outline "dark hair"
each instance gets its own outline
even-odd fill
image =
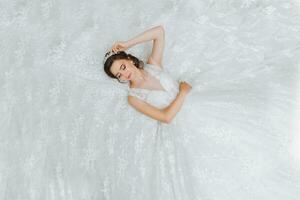
[[[144,62],[136,57],[130,54],[128,54],[124,51],[119,51],[119,52],[107,58],[106,62],[104,64],[104,70],[105,72],[109,77],[117,79],[120,82],[118,78],[114,76],[114,75],[110,70],[110,69],[112,65],[115,60],[123,59],[132,60],[135,67],[142,69],[143,69],[144,65]]]

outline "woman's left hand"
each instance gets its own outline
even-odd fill
[[[129,48],[129,46],[126,42],[118,41],[119,42],[115,42],[111,49],[113,52],[124,51]]]
[[[184,92],[185,94],[189,93],[189,92],[192,88],[192,86],[188,83],[184,81],[181,81],[179,85],[179,90],[180,92]]]

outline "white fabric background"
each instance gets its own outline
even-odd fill
[[[22,199],[109,199],[105,194],[107,187],[103,173],[105,160],[101,156],[101,149],[106,148],[109,142],[105,133],[115,128],[117,123],[112,120],[116,113],[122,113],[127,107],[125,86],[111,80],[102,71],[102,57],[107,50],[116,40],[126,40],[146,29],[159,24],[164,25],[166,33],[166,43],[163,64],[177,78],[186,73],[204,71],[213,69],[216,73],[215,81],[225,81],[269,71],[272,76],[266,78],[269,90],[264,92],[269,95],[272,104],[272,97],[284,96],[281,106],[270,112],[270,118],[284,121],[282,129],[290,136],[296,133],[298,119],[296,115],[299,110],[297,94],[299,90],[300,23],[300,11],[298,2],[282,0],[229,0],[225,1],[207,0],[133,1],[118,0],[104,1],[48,0],[36,1],[0,1],[0,87],[0,200]],[[128,51],[145,61],[151,50],[151,42],[133,47]],[[290,145],[291,156],[297,156],[297,146]],[[282,200],[297,199],[292,194]],[[212,194],[206,193],[206,199],[214,199]],[[126,116],[120,124],[126,127]],[[295,131],[290,128],[294,122]],[[297,143],[296,139],[287,144]],[[299,167],[295,158],[295,168]]]

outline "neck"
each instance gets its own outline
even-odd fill
[[[137,72],[137,77],[134,79],[130,80],[130,86],[138,86],[140,85],[145,81],[147,77],[147,73],[142,69],[138,69]]]

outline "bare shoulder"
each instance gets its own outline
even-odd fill
[[[169,122],[164,111],[164,110],[157,108],[144,101],[139,99],[136,97],[129,95],[128,96],[128,103],[138,111],[154,119],[162,122],[167,123]]]
[[[128,95],[128,103],[135,108],[140,110],[146,103],[146,102],[134,96]]]
[[[129,95],[128,96],[128,103],[132,106],[140,111],[144,111],[148,104],[149,105],[151,105],[146,102],[142,100],[137,97]]]
[[[128,101],[131,105],[138,101],[141,101],[139,99],[134,96],[128,95],[127,97]]]

